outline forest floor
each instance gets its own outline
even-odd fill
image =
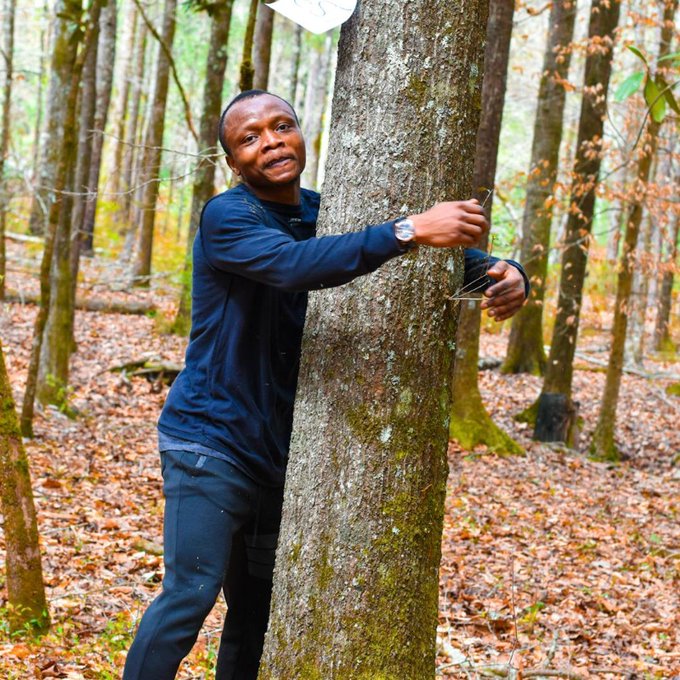
[[[492,417],[527,449],[526,457],[504,458],[449,446],[450,469],[441,569],[438,676],[449,678],[521,677],[612,678],[680,678],[680,464],[679,399],[663,392],[668,380],[625,375],[619,409],[619,443],[627,458],[620,464],[593,462],[585,454],[589,434],[593,429],[604,378],[600,368],[579,359],[575,376],[575,390],[584,420],[581,451],[562,450],[532,443],[529,429],[511,417],[533,402],[540,389],[539,378],[502,375],[497,369],[480,372],[480,386]],[[38,641],[0,629],[0,677],[9,680],[33,678],[118,678],[138,619],[159,588],[162,576],[161,540],[162,502],[155,425],[167,387],[108,369],[135,359],[153,356],[173,363],[182,361],[185,340],[158,332],[159,320],[144,316],[78,312],[70,404],[81,414],[75,419],[49,409],[36,419],[36,438],[27,443],[44,552],[43,562],[53,630]],[[22,396],[36,306],[6,303],[0,310],[0,332],[17,400]],[[224,608],[218,603],[178,678],[211,678]],[[175,291],[156,282],[153,292],[110,292],[119,273],[114,270],[99,291],[110,297],[152,300],[159,304],[161,317],[172,309]],[[607,336],[598,317],[582,336],[578,351],[606,361]],[[500,358],[504,355],[507,326],[502,333],[483,333],[481,355]],[[34,280],[21,273],[8,276],[11,289],[38,289]],[[647,361],[648,373],[680,373],[679,364]],[[5,560],[0,536],[0,563]],[[0,606],[7,593],[0,589]]]

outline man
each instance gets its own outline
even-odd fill
[[[314,237],[320,196],[299,186],[305,163],[305,147],[294,110],[284,99],[256,90],[242,93],[231,102],[220,119],[219,134],[230,167],[242,183],[210,200],[205,206],[194,245],[192,326],[185,367],[170,391],[158,425],[166,503],[164,524],[165,572],[162,591],[145,613],[127,659],[123,680],[171,680],[196,639],[202,624],[222,589],[229,605],[216,668],[216,680],[255,680],[267,624],[275,550],[277,542],[303,326],[309,290],[340,285],[369,272],[418,245],[437,247],[473,246],[488,227],[482,208],[475,200],[437,204],[426,212],[343,235]],[[488,274],[499,282],[487,289],[485,305],[500,320],[514,314],[526,298],[525,281],[520,267],[493,259]],[[488,265],[487,254],[469,249],[466,253],[468,280]]]

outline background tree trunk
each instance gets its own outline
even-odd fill
[[[139,26],[134,61],[135,62],[132,89],[132,95],[124,141],[123,164],[121,174],[120,190],[124,195],[118,200],[121,205],[121,216],[125,221],[130,220],[132,212],[132,198],[134,193],[133,184],[133,174],[135,162],[139,156],[143,155],[141,150],[137,151],[136,144],[142,129],[142,101],[145,90],[144,75],[145,71],[148,29],[145,22],[141,21]],[[134,232],[134,228],[127,231]]]
[[[522,454],[522,448],[496,425],[489,416],[483,403],[478,384],[478,366],[481,317],[480,300],[462,300],[456,339],[456,356],[452,379],[452,406],[450,428],[450,436],[458,440],[464,448],[471,449],[477,445],[484,444],[492,451],[502,454]],[[473,189],[483,203],[486,191],[494,188],[500,134],[505,95],[514,10],[514,0],[492,0],[489,5],[482,98],[482,111],[480,124],[477,134]],[[485,202],[486,215],[491,218],[493,194]],[[479,247],[488,248],[486,235]]]
[[[62,193],[67,186],[70,162],[75,155],[75,139],[70,140],[69,157],[64,152],[65,120],[69,103],[73,103],[72,122],[68,129],[75,135],[75,102],[73,97],[63,95],[72,93],[73,73],[76,64],[79,46],[83,36],[81,23],[82,15],[82,4],[70,0],[60,0],[55,8],[58,18],[51,63],[50,98],[49,112],[58,114],[56,118],[49,117],[47,131],[51,139],[46,148],[49,153],[43,157],[49,163],[55,163],[53,179],[53,199],[49,204],[49,208],[40,273],[40,306],[34,324],[31,352],[23,401],[20,423],[23,436],[31,437],[33,433],[34,406],[38,384],[38,374],[44,333],[49,311],[51,295],[50,275],[57,231],[62,204],[66,197]],[[52,144],[55,139],[60,143],[57,149],[53,148]],[[37,214],[33,204],[31,215]]]
[[[161,164],[161,151],[165,122],[165,115],[169,83],[170,66],[168,56],[159,44],[155,87],[153,95],[150,119],[144,142],[143,183],[139,225],[139,240],[133,272],[134,284],[141,286],[148,287],[151,268],[153,241],[157,197],[159,193],[159,176]],[[166,0],[161,37],[167,48],[171,51],[175,33],[177,0]]]
[[[293,53],[290,65],[288,100],[292,105],[295,105],[297,93],[300,63],[302,50],[302,27],[298,25],[295,25],[294,30],[294,46]]]
[[[307,321],[282,530],[278,548],[272,613],[259,680],[278,678],[370,678],[423,680],[434,676],[439,564],[447,463],[449,388],[455,320],[453,305],[446,300],[463,278],[461,253],[421,248],[344,287],[312,295]],[[327,177],[330,191],[322,205],[319,232],[323,234],[422,210],[443,199],[461,199],[470,196],[476,132],[478,127],[487,3],[481,0],[386,2],[364,0],[355,16],[342,27]]]
[[[59,209],[49,211],[48,232],[55,232],[54,252],[52,258],[49,289],[49,308],[40,355],[36,396],[42,404],[50,403],[66,408],[68,397],[67,391],[70,356],[73,350],[73,323],[75,298],[71,274],[73,195],[66,193],[52,205]],[[65,92],[66,108],[60,165],[57,175],[56,189],[60,191],[64,188],[73,188],[76,169],[78,141],[78,111],[79,89],[84,68],[97,42],[99,17],[103,0],[93,0],[88,10],[87,31],[84,38],[84,44],[73,65],[69,87]]]
[[[213,196],[216,164],[221,161],[217,135],[217,123],[220,117],[222,104],[221,97],[224,82],[228,53],[228,42],[233,0],[223,0],[214,4],[211,14],[211,35],[203,97],[203,107],[200,124],[200,150],[207,155],[200,160],[194,175],[191,209],[180,302],[172,330],[185,336],[190,329],[192,252],[194,236],[198,227],[203,206]]]
[[[677,260],[678,250],[677,244],[680,231],[680,216],[675,216],[668,246],[668,253],[665,259],[658,299],[657,314],[655,324],[653,346],[656,351],[675,350],[670,337],[669,326],[674,274],[674,264]],[[680,181],[676,181],[677,185],[680,186]]]
[[[11,631],[19,631],[29,626],[40,632],[49,628],[49,617],[44,589],[37,523],[27,457],[24,449],[2,347],[0,342],[0,510],[3,516],[3,527],[5,542],[6,568],[6,582],[9,607],[8,616]]]
[[[257,16],[254,39],[253,61],[254,71],[253,88],[266,90],[268,86],[274,21],[275,12],[265,4],[263,2],[259,7]]]
[[[14,35],[16,4],[16,0],[6,0],[3,9],[3,54],[5,65],[5,74],[2,98],[2,119],[0,123],[0,272],[0,300],[4,300],[5,288],[6,262],[5,233],[6,229],[6,216],[8,209],[9,197],[5,175],[5,163],[9,149],[9,141],[11,121],[11,100],[13,73]]]
[[[41,29],[40,40],[40,53],[39,62],[38,85],[36,95],[36,119],[35,124],[32,157],[32,169],[31,176],[34,183],[36,183],[39,172],[42,124],[43,124],[44,84],[46,73],[46,64],[50,41],[49,37],[51,24],[48,19],[50,9],[48,0],[45,0],[42,10],[42,19],[43,25]]]
[[[54,188],[59,162],[64,125],[66,98],[63,93],[68,91],[71,76],[70,67],[75,61],[77,51],[82,32],[78,22],[82,13],[82,0],[58,0],[54,8],[55,22],[51,61],[50,78],[47,107],[47,123],[29,220],[29,231],[33,234],[44,234],[50,208],[57,198]]]
[[[254,69],[253,58],[253,46],[256,21],[260,0],[251,0],[243,46],[242,59],[240,69],[240,76],[239,87],[240,91],[248,90],[253,88]]]
[[[583,287],[597,187],[602,159],[602,139],[616,28],[619,20],[620,4],[619,0],[594,0],[591,9],[588,35],[590,44],[598,43],[599,49],[589,51],[586,58],[583,90],[569,211],[564,241],[556,318],[542,392],[537,403],[535,438],[543,441],[557,439],[571,444],[575,411],[571,396],[573,361],[577,338]],[[555,432],[553,427],[547,427],[548,422],[561,422],[560,432]],[[552,394],[564,395],[563,399],[553,399]],[[556,407],[561,413],[553,413]]]
[[[633,281],[635,262],[635,255],[642,217],[644,200],[647,191],[652,165],[655,160],[659,131],[662,124],[649,117],[645,136],[642,140],[637,170],[637,176],[626,224],[625,233],[618,274],[611,347],[600,411],[590,448],[590,453],[600,458],[610,460],[617,460],[621,457],[614,441],[616,421],[616,410],[620,388],[630,305],[630,295]],[[675,34],[674,17],[679,0],[665,0],[658,58],[660,59],[670,53],[671,42]]]
[[[324,113],[327,107],[329,75],[332,57],[333,45],[332,35],[328,33],[320,49],[311,51],[313,62],[311,67],[309,85],[307,89],[303,125],[303,133],[307,147],[307,165],[302,179],[305,186],[316,190],[322,137]]]
[[[532,284],[532,290],[528,302],[513,318],[506,357],[502,370],[509,373],[525,372],[542,376],[545,369],[545,360],[542,318],[548,263],[554,196],[563,126],[563,116],[566,97],[565,82],[568,77],[576,12],[576,0],[554,0],[551,10],[548,41],[546,46],[534,128],[530,168],[527,183],[522,228],[522,243],[520,259]]]
[[[134,4],[130,4],[126,19],[127,31],[126,39],[123,51],[123,63],[120,69],[119,75],[114,76],[116,82],[123,81],[119,87],[119,91],[116,103],[114,107],[115,132],[113,155],[113,160],[109,161],[110,187],[111,193],[115,195],[119,193],[121,185],[121,177],[123,165],[123,155],[126,148],[124,143],[128,122],[128,107],[134,79],[135,56],[137,52],[137,46],[139,39],[138,23],[139,19],[139,12]]]
[[[97,67],[97,93],[91,150],[90,171],[88,181],[88,188],[91,193],[85,207],[82,223],[79,227],[80,231],[80,244],[79,253],[93,254],[93,245],[95,221],[99,193],[98,189],[106,127],[113,83],[115,57],[117,14],[116,0],[108,0],[106,6],[102,8],[100,20],[100,34]],[[77,273],[77,267],[75,267],[74,278]]]

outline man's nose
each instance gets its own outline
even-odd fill
[[[278,133],[274,130],[266,130],[262,135],[263,148],[268,149],[275,148],[283,144],[283,141]]]

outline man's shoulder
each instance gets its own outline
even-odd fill
[[[208,200],[204,206],[203,211],[203,217],[222,216],[228,209],[228,213],[231,218],[240,216],[255,215],[260,216],[264,209],[258,199],[239,184],[224,192],[217,194]]]

